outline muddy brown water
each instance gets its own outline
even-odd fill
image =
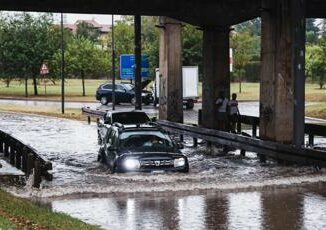
[[[51,204],[54,210],[64,212],[90,223],[95,223],[107,229],[263,229],[267,226],[271,229],[280,229],[283,220],[285,227],[290,224],[305,229],[323,229],[326,220],[318,214],[320,210],[326,213],[325,198],[325,185],[321,182],[326,182],[326,174],[324,170],[318,172],[312,167],[300,167],[293,165],[279,165],[271,160],[261,165],[255,153],[250,153],[245,157],[241,157],[237,151],[225,156],[208,155],[207,150],[203,144],[197,148],[191,148],[191,138],[186,139],[186,148],[182,151],[189,157],[190,167],[190,174],[109,174],[103,165],[99,164],[96,159],[98,150],[96,125],[88,125],[83,122],[39,116],[0,112],[0,128],[12,134],[37,149],[42,156],[53,163],[53,170],[54,180],[50,182],[44,181],[41,190],[31,189],[28,182],[26,186],[4,188],[22,196],[35,198]],[[311,188],[300,188],[302,184],[316,183]],[[89,194],[88,199],[82,194]],[[324,145],[324,141],[320,141],[320,145]],[[218,155],[218,149],[213,153]],[[138,194],[148,194],[139,197]],[[316,204],[318,208],[312,208]],[[292,205],[296,205],[293,210]]]

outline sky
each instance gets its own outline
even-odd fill
[[[64,17],[65,23],[72,24],[76,22],[78,20],[90,20],[94,19],[96,21],[101,24],[107,24],[111,25],[112,24],[111,15],[107,15],[91,14],[64,14]],[[60,18],[61,18],[60,14],[56,13],[53,14],[55,23],[60,23]],[[17,13],[22,13],[20,12],[14,12],[2,11],[4,14],[13,15]],[[120,16],[119,15],[115,15],[114,18],[115,20],[120,19]],[[40,14],[35,12],[31,14]]]
[[[94,19],[96,21],[100,24],[112,24],[111,15],[107,15],[91,14],[64,14],[64,17],[66,21],[66,23],[72,24],[76,22],[78,20],[90,20]],[[57,23],[58,22],[60,21],[60,14],[54,14],[54,17]],[[117,15],[113,18],[115,18],[115,20],[120,18],[121,17]]]

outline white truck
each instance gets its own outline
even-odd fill
[[[194,103],[197,102],[198,98],[199,98],[198,93],[198,66],[183,66],[182,69],[183,94],[183,104],[186,108],[187,109],[191,109],[194,107]],[[159,88],[160,76],[159,70],[157,67],[156,72],[155,83],[154,92],[155,100],[155,104],[158,103],[159,96],[159,92],[160,86]]]

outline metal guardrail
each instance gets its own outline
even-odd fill
[[[312,164],[322,166],[326,166],[326,151],[316,150],[309,148],[299,148],[292,146],[270,141],[261,140],[257,138],[257,129],[259,126],[259,118],[250,116],[241,116],[237,126],[237,131],[241,134],[241,124],[252,125],[252,137],[220,131],[218,130],[208,129],[192,125],[183,124],[162,120],[157,121],[163,128],[170,132],[182,135],[188,135],[194,138],[194,147],[197,143],[197,138],[203,139],[207,141],[216,143],[241,149],[242,152],[246,151],[250,151],[258,153],[264,162],[265,156],[268,156],[277,159],[293,162],[307,164]],[[306,133],[310,136],[326,136],[326,126],[311,124],[306,124]],[[82,108],[83,113],[89,117],[94,116],[98,118],[103,117],[106,111],[97,110],[93,110],[89,108]]]
[[[35,149],[25,144],[21,141],[9,134],[5,132],[0,130],[0,150],[8,160],[10,164],[23,171],[27,177],[28,176],[33,175],[33,187],[39,188],[43,177],[44,179],[51,181],[53,178],[52,174],[49,173],[48,170],[52,170],[52,163],[44,160],[42,157],[40,157]]]
[[[156,122],[170,132],[184,135],[188,135],[195,138],[198,138],[223,145],[234,147],[242,150],[254,152],[271,157],[277,159],[285,160],[291,162],[324,166],[326,165],[326,151],[320,151],[314,150],[310,148],[298,148],[294,146],[282,144],[276,142],[261,140],[256,138],[248,137],[236,134],[210,129],[172,122],[163,120],[160,120]]]

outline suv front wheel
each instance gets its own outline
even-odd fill
[[[106,96],[102,96],[100,99],[100,103],[103,105],[107,105],[109,101],[107,97]]]

